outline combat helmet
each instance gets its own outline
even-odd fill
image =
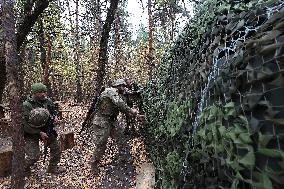
[[[122,85],[126,86],[127,85],[124,79],[119,79],[115,80],[112,84],[113,87],[118,87],[116,86]]]
[[[47,122],[50,117],[50,115],[49,111],[45,108],[36,108],[32,110],[31,111],[29,115],[29,122],[31,126],[32,127],[36,128],[40,128],[45,126]]]

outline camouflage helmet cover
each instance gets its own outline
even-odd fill
[[[38,128],[45,126],[45,125],[47,122],[50,116],[50,114],[48,110],[44,108],[36,108],[32,110],[31,111],[29,117],[29,122],[31,125],[31,127]]]
[[[125,85],[126,86],[127,85],[124,79],[119,79],[115,80],[112,84],[113,87],[116,87],[120,85]]]

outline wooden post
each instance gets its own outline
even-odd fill
[[[61,151],[65,151],[64,150],[73,148],[75,146],[74,133],[75,132],[70,131],[66,131],[60,134],[60,145]]]

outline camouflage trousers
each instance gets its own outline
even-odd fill
[[[119,149],[123,144],[122,133],[120,129],[116,127],[114,126],[116,126],[115,122],[111,121],[107,118],[101,116],[97,116],[95,115],[92,121],[91,128],[90,126],[91,132],[91,136],[90,134],[92,144],[96,147],[94,152],[93,153],[92,161],[91,163],[93,167],[97,167],[96,166],[99,162],[104,154],[108,140],[108,137],[111,136],[111,137],[118,146]]]
[[[33,138],[25,137],[25,169],[30,169],[30,167],[36,163],[39,160],[40,154],[39,139],[37,138]],[[56,167],[60,160],[61,154],[61,152],[59,142],[55,136],[51,136],[49,139],[49,143],[50,153],[49,168]]]

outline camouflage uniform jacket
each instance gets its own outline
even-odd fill
[[[106,118],[110,120],[111,121],[115,121],[119,113],[119,112],[126,113],[127,113],[131,111],[131,108],[130,108],[119,94],[116,88],[106,88],[101,94],[98,100],[96,108],[95,113],[97,116],[101,116]]]
[[[46,132],[47,128],[47,124],[45,127],[41,128],[37,128],[31,127],[31,125],[29,122],[29,117],[31,110],[35,109],[36,108],[46,108],[52,116],[55,116],[56,114],[55,108],[54,104],[50,98],[46,98],[45,100],[40,101],[35,99],[31,97],[30,97],[24,102],[23,103],[23,115],[24,119],[23,120],[23,124],[25,136],[30,136],[37,137],[41,131]]]

